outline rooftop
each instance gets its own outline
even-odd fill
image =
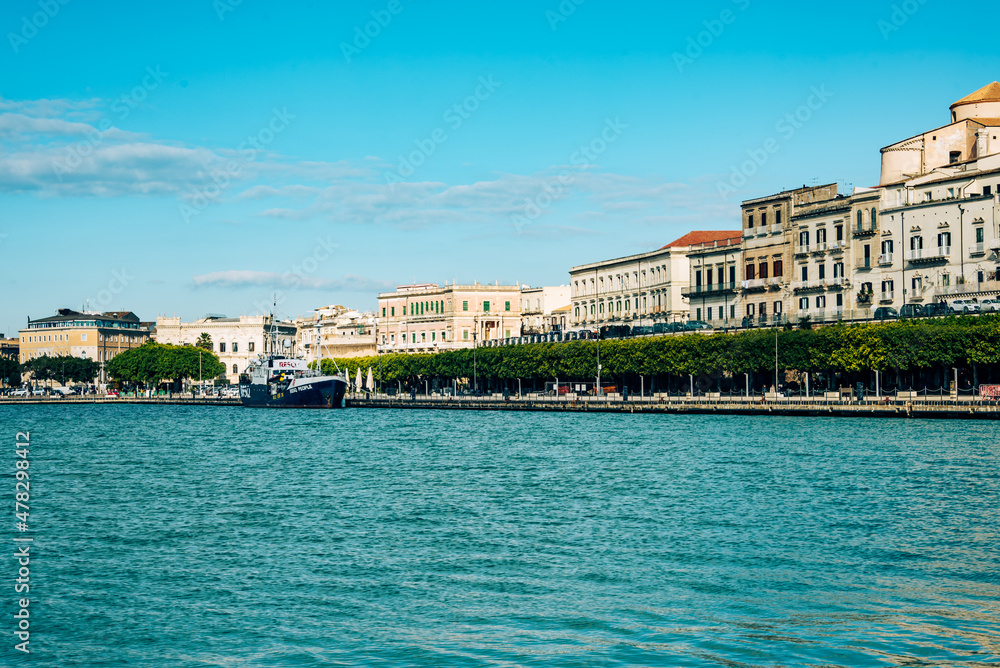
[[[695,231],[691,232],[663,247],[661,249],[686,247],[696,245],[709,244],[713,242],[724,242],[730,239],[741,239],[741,232],[737,231],[728,230],[726,231]]]
[[[951,107],[953,109],[958,106],[969,104],[988,102],[1000,102],[1000,83],[994,81],[966,97],[954,103]]]

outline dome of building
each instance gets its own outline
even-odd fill
[[[952,122],[969,119],[984,118],[1000,118],[1000,83],[993,82],[951,105]]]

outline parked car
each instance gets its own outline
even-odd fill
[[[904,304],[899,311],[899,318],[901,319],[925,317],[926,313],[926,310],[924,306],[917,304]]]
[[[950,313],[959,313],[963,314],[978,313],[980,312],[980,305],[973,300],[961,299],[951,300],[948,306]]]
[[[994,313],[1000,312],[1000,299],[985,299],[979,303],[981,313],[985,313],[989,312]]]
[[[45,389],[43,388],[36,388],[31,391],[31,395],[34,396],[44,396],[45,394]]]
[[[684,327],[685,331],[699,331],[712,330],[712,327],[707,323],[703,321],[695,320],[691,320],[693,321],[688,321]]]
[[[20,397],[25,397],[29,396],[29,390],[22,388],[23,389],[18,389],[13,392],[11,396]]]
[[[878,307],[873,314],[873,318],[876,320],[882,321],[899,318],[899,313],[895,308],[889,307]]]
[[[924,306],[924,313],[925,317],[941,317],[949,315],[949,310],[947,304],[944,302],[937,302],[933,303],[930,303]]]

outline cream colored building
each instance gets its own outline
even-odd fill
[[[521,302],[522,334],[544,334],[565,331],[567,323],[560,311],[571,306],[571,290],[569,286],[547,287],[534,287],[523,286],[521,290]]]
[[[393,292],[379,294],[377,342],[379,353],[407,352],[424,353],[463,348],[471,348],[483,342],[521,336],[521,286],[483,285],[477,283],[467,286],[426,284],[400,286]]]
[[[107,382],[105,363],[122,352],[140,346],[150,339],[150,330],[141,323],[139,318],[132,312],[77,312],[70,309],[59,309],[55,316],[28,321],[27,327],[19,332],[19,358],[21,363],[43,356],[69,356],[91,359],[101,365],[97,381],[102,384]]]
[[[571,327],[597,327],[614,323],[635,326],[648,326],[658,322],[685,321],[689,315],[683,292],[687,289],[690,278],[690,268],[687,256],[690,246],[731,237],[732,231],[699,231],[690,233],[656,251],[574,267],[570,271],[573,305]]]
[[[377,319],[373,313],[362,313],[339,305],[317,308],[312,315],[299,318],[294,321],[297,328],[297,348],[308,359],[313,359],[316,355],[317,328],[320,344],[320,357],[336,359],[372,356],[377,354],[376,339]]]
[[[268,341],[273,322],[276,332],[277,350],[289,356],[297,354],[296,345],[296,327],[294,323],[278,321],[274,323],[270,316],[255,315],[230,318],[220,315],[208,315],[203,318],[189,323],[182,323],[180,317],[161,316],[157,319],[155,339],[159,343],[175,345],[196,345],[203,334],[208,334],[211,339],[211,348],[226,368],[226,378],[233,384],[239,383],[239,376],[254,359],[270,353]]]
[[[688,256],[691,274],[688,287],[681,292],[689,300],[689,319],[706,322],[715,328],[739,327],[743,314],[740,298],[740,278],[743,270],[743,257],[742,236],[739,231],[730,233],[728,238],[702,242],[689,247]]]

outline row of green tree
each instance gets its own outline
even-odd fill
[[[724,373],[761,373],[774,370],[775,365],[785,370],[851,373],[869,371],[928,369],[937,366],[1000,365],[1000,316],[986,315],[976,318],[950,318],[927,321],[905,321],[881,324],[836,325],[817,329],[753,330],[735,334],[687,335],[600,341],[601,376],[609,380],[636,375],[657,376]],[[597,374],[597,340],[451,351],[424,355],[397,354],[337,360],[337,364],[353,378],[360,367],[363,378],[370,366],[379,382],[412,382],[432,378],[479,378],[501,380],[592,380]],[[323,370],[329,373],[335,369],[334,361],[323,360]]]
[[[133,383],[154,386],[164,381],[180,382],[186,379],[212,379],[226,372],[226,368],[214,353],[197,346],[179,346],[149,342],[140,347],[120,353],[107,363],[106,368],[109,377],[127,383]]]

